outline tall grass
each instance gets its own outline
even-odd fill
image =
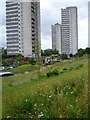
[[[14,86],[3,88],[3,97],[2,95],[3,104],[2,109],[3,107],[3,118],[27,118],[87,118],[88,112],[88,84],[87,86],[88,80],[88,67],[86,63],[85,65],[76,69],[68,70],[66,71],[65,69],[63,73],[58,75],[59,76],[54,76],[49,78],[45,76],[46,77],[42,77],[39,79],[33,80],[27,83],[24,83],[21,85]],[[66,67],[65,65],[64,68]]]

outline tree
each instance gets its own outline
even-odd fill
[[[80,48],[76,54],[76,56],[81,57],[85,54],[85,50],[81,48]]]
[[[52,55],[52,49],[48,49],[44,50],[44,56],[48,56]]]
[[[3,59],[2,64],[4,67],[9,67],[11,65],[11,61],[4,60]]]
[[[31,65],[35,65],[36,63],[35,58],[31,57],[33,58],[30,58],[30,63]]]
[[[71,59],[74,55],[72,53],[71,52],[69,56],[70,56]]]
[[[88,46],[85,50],[86,55],[87,54],[90,54],[90,48]]]
[[[38,68],[38,79],[40,76],[40,64],[41,64],[40,60],[41,56],[41,49],[39,41],[38,40],[35,44],[35,49],[36,61],[39,67]]]
[[[68,58],[68,55],[65,53],[61,55],[61,59],[63,60]]]
[[[23,58],[21,54],[19,54],[15,56],[16,63],[19,65],[23,64],[22,63]]]
[[[2,59],[6,59],[7,57],[7,49],[2,49]]]
[[[41,56],[44,56],[44,52],[41,48]]]
[[[59,51],[55,49],[56,50],[52,50],[52,54],[59,54]]]

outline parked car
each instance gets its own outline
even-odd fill
[[[4,66],[0,66],[0,71],[4,70],[6,68]]]
[[[8,70],[13,68],[11,65],[10,67],[6,67],[5,70]]]
[[[6,77],[16,75],[14,73],[10,72],[0,72],[0,77]]]

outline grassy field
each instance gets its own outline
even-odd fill
[[[24,72],[28,71],[32,71],[37,69],[38,67],[38,65],[34,65],[26,64],[27,65],[22,65],[18,67],[8,70],[6,71],[11,72],[12,72],[16,74],[24,73]]]
[[[34,80],[32,80],[26,83],[22,83],[21,85],[11,86],[10,86],[3,88],[2,95],[2,103],[3,118],[87,118],[88,114],[88,67],[87,58],[82,58],[82,59],[57,63],[47,68],[47,67],[41,70],[41,75],[42,75],[47,72],[56,68],[60,69],[58,70],[63,70],[63,72],[60,72],[58,76],[49,77],[49,78],[46,76],[41,76],[41,78],[38,78]],[[14,79],[14,81],[18,81],[21,76],[25,77],[31,77],[37,74],[37,71],[28,74],[16,76],[15,77],[5,78],[2,80],[3,84],[3,85],[12,82],[12,79]],[[82,66],[79,65],[83,64],[82,65]],[[67,69],[64,68],[69,68]]]
[[[32,65],[32,69],[30,65],[21,65],[23,66],[18,66],[20,67],[16,68],[9,70],[11,72],[19,74],[19,75],[11,77],[7,78],[9,77],[5,78],[3,78],[3,86],[9,84],[10,86],[12,82],[20,81],[23,80],[27,80],[29,78],[34,78],[32,77],[37,76],[37,71],[36,71],[38,67],[37,65],[33,66]],[[81,59],[71,60],[70,60],[59,62],[58,62],[55,64],[48,66],[41,66],[41,73],[40,71],[41,75],[46,73],[52,69],[53,71],[53,69],[57,69],[61,70],[65,68],[74,66],[80,64],[81,64],[88,61],[89,60],[85,57]],[[34,71],[27,74],[24,74],[23,72],[28,71],[31,69],[35,70]],[[20,74],[20,71],[24,71],[22,72],[21,73],[23,74]]]

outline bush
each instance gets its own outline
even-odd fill
[[[47,63],[45,64],[47,65],[51,65],[51,61]]]
[[[49,71],[47,74],[47,77],[51,77],[52,76],[52,72]]]
[[[83,67],[83,64],[80,64],[79,67]]]
[[[59,75],[59,70],[57,69],[52,70],[54,71],[50,71],[47,73],[47,77],[55,76]]]
[[[63,68],[63,70],[67,70],[67,68]]]
[[[30,59],[30,64],[33,65],[37,64],[36,63],[35,59],[33,58]]]
[[[56,69],[52,71],[52,74],[56,76],[60,74],[59,73],[58,69]]]

